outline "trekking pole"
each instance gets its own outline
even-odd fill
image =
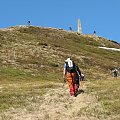
[[[64,76],[63,81],[64,79],[63,87],[64,87],[66,82],[66,78]]]

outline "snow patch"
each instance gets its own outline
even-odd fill
[[[108,50],[120,51],[120,49],[115,48],[111,48],[103,47],[98,47],[100,48]]]

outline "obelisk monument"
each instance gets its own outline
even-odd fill
[[[82,34],[82,29],[80,19],[78,19],[78,34]]]

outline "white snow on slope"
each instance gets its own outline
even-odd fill
[[[108,50],[120,51],[120,49],[115,48],[111,48],[103,47],[98,47],[100,48]]]

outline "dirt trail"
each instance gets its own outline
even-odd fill
[[[67,85],[60,84],[59,83],[60,87],[56,89],[48,89],[47,93],[41,98],[39,99],[40,96],[37,96],[37,102],[31,104],[25,108],[24,109],[18,108],[20,109],[12,109],[7,112],[1,114],[0,120],[96,120],[98,119],[93,117],[89,118],[85,116],[81,116],[80,111],[80,109],[84,107],[91,106],[96,101],[94,97],[86,94],[84,91],[84,93],[80,93],[77,97],[71,97],[69,94],[69,90]],[[84,90],[85,92],[85,89]]]

